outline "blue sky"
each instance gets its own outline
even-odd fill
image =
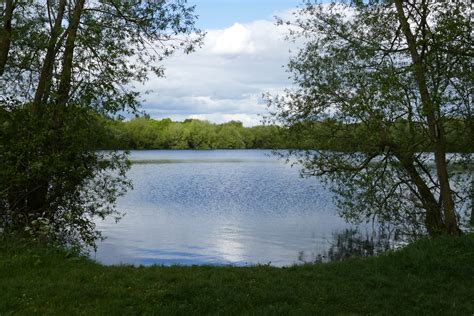
[[[253,21],[262,19],[271,20],[276,12],[283,11],[293,8],[300,4],[301,0],[188,0],[189,4],[196,5],[196,13],[200,16],[198,23],[199,27],[206,29],[224,28],[232,25],[236,22],[243,23],[248,23]]]
[[[302,1],[295,0],[188,0],[189,4],[196,5],[196,12],[200,17],[197,26],[207,32],[203,47],[190,55],[178,54],[163,62],[166,69],[164,78],[152,77],[142,89],[153,92],[146,95],[142,107],[145,112],[155,119],[171,118],[176,121],[194,118],[220,123],[236,120],[242,121],[246,127],[260,124],[262,115],[266,114],[266,106],[262,98],[263,93],[279,94],[292,84],[283,66],[288,63],[290,49],[294,49],[295,45],[283,40],[288,31],[285,27],[275,25],[274,15],[289,16]]]

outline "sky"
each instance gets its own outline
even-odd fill
[[[199,15],[198,26],[205,29],[221,29],[226,28],[236,23],[249,23],[258,20],[267,20],[272,21],[276,13],[293,8],[300,4],[301,0],[187,0],[189,4],[196,5],[196,14]]]
[[[142,89],[153,91],[144,97],[143,110],[155,119],[170,118],[176,121],[192,118],[207,120],[214,123],[220,123],[236,120],[243,122],[246,127],[261,124],[261,115],[266,113],[266,106],[261,94],[268,92],[275,94],[280,93],[291,84],[284,67],[288,61],[292,44],[284,40],[287,31],[282,26],[276,26],[274,16],[286,16],[300,4],[302,0],[188,0],[189,4],[196,5],[196,14],[200,16],[196,26],[207,32],[203,47],[189,55],[178,54],[163,62],[166,69],[164,78],[151,77]]]

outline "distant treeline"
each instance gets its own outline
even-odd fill
[[[302,124],[291,128],[285,128],[274,125],[264,125],[245,128],[241,122],[233,121],[222,124],[215,124],[205,121],[194,119],[188,119],[183,122],[175,122],[170,119],[155,120],[145,116],[126,121],[98,118],[97,147],[104,149],[317,149],[328,149],[342,151],[353,151],[368,150],[367,131],[360,131],[364,128],[356,124],[350,125],[341,125],[336,128],[333,121]],[[462,121],[452,121],[447,135],[448,150],[454,152],[473,152],[472,143]],[[417,130],[409,130],[402,121],[392,131],[394,137],[407,137],[407,133],[412,134],[410,140],[416,139]],[[420,150],[427,150],[422,146],[420,142]]]
[[[170,119],[155,120],[145,117],[141,117],[127,121],[105,120],[103,124],[105,133],[102,146],[108,149],[220,149],[245,149],[268,148],[285,148],[289,145],[284,137],[282,129],[276,126],[258,126],[247,128],[240,122],[234,121],[222,124],[213,124],[209,122],[195,119],[189,119],[182,122],[175,122]]]

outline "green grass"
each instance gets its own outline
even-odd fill
[[[65,251],[32,244],[28,242],[8,240],[0,242],[0,315],[17,314],[82,314],[86,315],[157,314],[223,314],[313,314],[321,315],[330,314],[357,315],[376,314],[399,315],[474,315],[474,234],[456,238],[425,239],[415,243],[400,251],[386,254],[376,258],[354,259],[338,263],[297,266],[286,268],[277,268],[262,266],[240,268],[234,267],[136,267],[124,266],[108,267],[97,264],[89,260],[68,255]]]

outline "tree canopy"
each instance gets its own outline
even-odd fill
[[[469,14],[471,5],[466,1],[357,1],[319,4],[308,1],[290,20],[278,22],[292,25],[290,39],[302,42],[303,46],[289,62],[288,68],[296,85],[295,89],[288,89],[284,95],[267,98],[272,120],[290,128],[298,127],[308,131],[314,122],[331,121],[325,133],[317,135],[322,143],[357,144],[358,150],[353,152],[318,150],[299,155],[306,175],[320,175],[337,194],[337,202],[343,216],[350,220],[359,221],[374,219],[392,224],[410,234],[428,233],[432,235],[443,233],[458,234],[465,218],[464,214],[472,203],[472,143],[474,139],[472,93],[473,82],[472,67],[472,22]],[[447,155],[447,141],[456,130],[470,142],[471,153]]]
[[[233,121],[220,124],[194,119],[188,119],[182,122],[176,122],[167,118],[160,120],[151,119],[148,115],[127,120],[112,119],[96,115],[96,141],[90,144],[100,149],[243,149],[319,149],[343,151],[359,151],[364,149],[357,143],[350,142],[340,137],[336,139],[322,137],[331,131],[334,121],[328,120],[303,124],[299,126],[293,126],[289,129],[276,125],[261,125],[249,127],[244,127],[242,123]],[[447,150],[451,152],[466,153],[474,149],[463,130],[464,121],[449,121],[446,128],[451,131],[447,137]],[[357,134],[360,128],[358,124],[353,124],[346,128],[345,134]],[[393,131],[394,134],[403,134],[404,130],[403,124],[399,124]],[[422,139],[421,130],[417,129],[415,132],[420,133],[417,137]],[[426,145],[421,143],[417,146],[421,149]]]

